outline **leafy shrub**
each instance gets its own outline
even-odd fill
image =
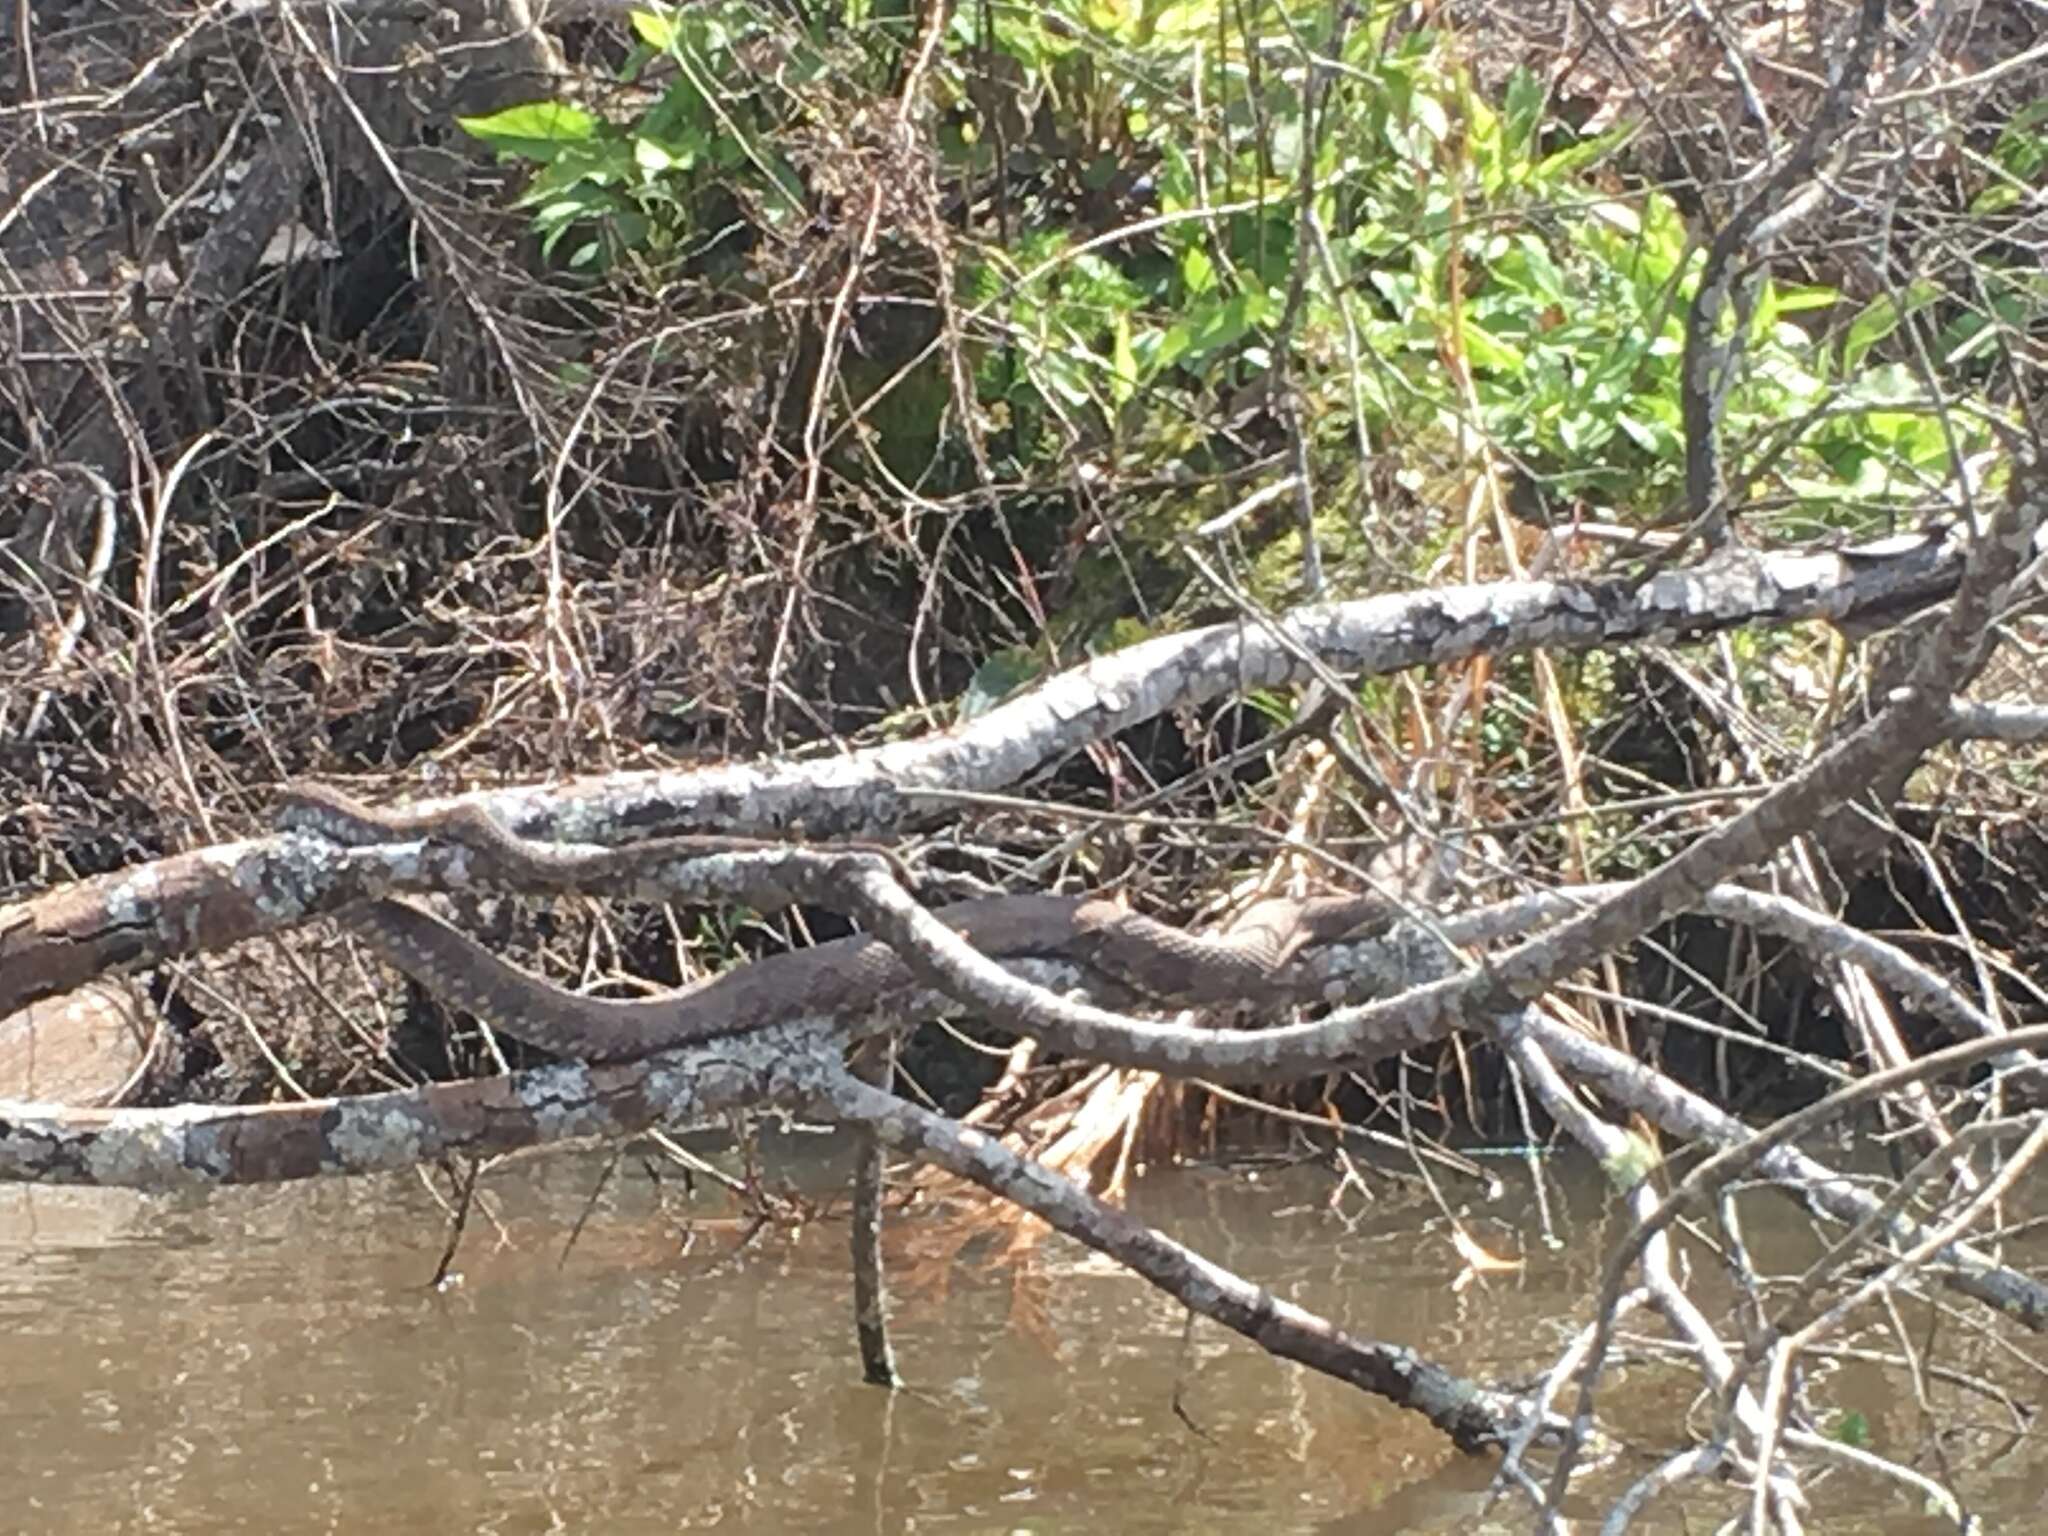
[[[1276,451],[1280,433],[1271,384],[1283,364],[1326,505],[1358,505],[1360,441],[1399,443],[1404,483],[1425,501],[1470,477],[1472,464],[1514,465],[1613,518],[1649,520],[1669,511],[1682,478],[1680,395],[1685,312],[1703,257],[1671,195],[1625,184],[1611,162],[1631,130],[1578,138],[1552,118],[1542,83],[1518,70],[1493,101],[1476,89],[1452,34],[1397,29],[1387,9],[1362,22],[1210,0],[1055,0],[1055,4],[957,6],[931,60],[925,141],[932,202],[948,219],[929,268],[880,263],[862,278],[864,299],[953,309],[974,398],[961,402],[934,363],[935,325],[878,361],[841,357],[841,412],[889,427],[889,473],[934,495],[960,494],[982,481],[1057,488],[1083,460],[1144,541],[1165,547],[1241,493],[1218,480]],[[759,298],[770,282],[741,258],[758,241],[789,241],[820,218],[845,217],[849,174],[820,191],[833,148],[853,143],[919,56],[910,18],[858,3],[808,24],[747,0],[633,13],[637,48],[619,67],[643,104],[611,117],[567,102],[534,103],[462,124],[474,136],[537,167],[523,195],[544,255],[594,279],[659,285],[680,269]],[[1967,416],[1937,421],[1899,343],[1901,328],[1939,300],[1927,283],[1854,306],[1827,283],[1763,283],[1755,294],[1745,363],[1724,418],[1733,466],[1755,465],[1753,526],[1803,538],[1822,526],[1864,532],[1916,507],[1983,438]],[[1980,201],[1995,212],[2048,161],[2036,109],[2000,138]],[[1949,372],[1967,366],[1987,316],[1943,298],[1936,360]],[[2038,273],[2018,262],[1988,303],[2003,319],[2032,323],[2048,297]],[[1326,532],[1342,563],[1359,530],[1348,515]]]

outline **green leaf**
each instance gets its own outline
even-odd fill
[[[1112,352],[1112,377],[1110,387],[1111,398],[1116,405],[1121,406],[1129,401],[1136,391],[1140,376],[1138,363],[1132,347],[1132,334],[1128,314],[1118,313],[1114,326]]]
[[[1140,14],[1135,0],[1086,0],[1083,11],[1086,23],[1096,31],[1118,42],[1131,43],[1139,40]]]
[[[603,211],[605,205],[600,199],[579,196],[563,198],[547,204],[539,209],[535,215],[536,224],[549,227],[564,226],[579,218]]]
[[[633,156],[635,164],[645,172],[658,173],[673,169],[686,169],[689,163],[688,159],[680,160],[658,141],[637,135],[633,141]]]
[[[977,669],[961,699],[960,715],[963,720],[971,720],[993,709],[1006,698],[1044,674],[1044,663],[1030,648],[1013,647],[994,653]]]
[[[1517,272],[1528,291],[1549,302],[1563,302],[1567,296],[1565,281],[1544,241],[1532,233],[1524,232],[1514,236],[1513,250],[1505,265]]]
[[[1536,165],[1534,179],[1548,183],[1564,179],[1593,165],[1627,143],[1637,130],[1634,124],[1617,127],[1586,141],[1562,149],[1546,157]]]
[[[1102,656],[1131,647],[1153,637],[1153,629],[1135,616],[1120,616],[1090,633],[1083,646],[1090,657]]]
[[[2048,163],[2048,114],[2048,97],[2030,103],[2015,114],[2005,127],[1992,151],[1992,160],[2019,182],[2030,183]]]
[[[1295,691],[1281,692],[1270,689],[1246,690],[1242,697],[1243,706],[1274,726],[1279,727],[1293,723],[1297,718],[1297,704],[1301,695]]]
[[[1212,35],[1215,30],[1217,8],[1213,0],[1168,0],[1152,13],[1150,30],[1154,38],[1163,42],[1182,43]]]
[[[629,249],[639,249],[646,245],[653,230],[653,222],[643,214],[632,210],[625,210],[614,214],[612,221],[612,228],[620,244]]]
[[[1839,291],[1824,285],[1773,285],[1775,313],[1783,314],[1828,307],[1839,302],[1842,296]]]
[[[1653,456],[1663,457],[1675,451],[1680,441],[1677,434],[1661,424],[1643,421],[1628,412],[1617,412],[1614,419],[1619,429],[1640,447]]]
[[[679,10],[636,10],[631,13],[630,20],[634,32],[647,47],[666,53],[674,49],[680,36],[678,25]]]
[[[1518,373],[1523,365],[1523,354],[1511,345],[1499,340],[1477,325],[1467,323],[1462,338],[1467,357],[1478,367],[1505,374]]]
[[[1908,284],[1903,293],[1903,306],[1890,294],[1881,295],[1865,306],[1850,323],[1842,344],[1842,365],[1844,373],[1855,373],[1861,369],[1870,350],[1894,333],[1905,318],[1923,308],[1937,297],[1939,291],[1932,282],[1923,279]]]
[[[1998,336],[1998,328],[1980,314],[1970,314],[1961,317],[1945,330],[1941,339],[1943,348],[1941,360],[1945,366],[1952,366],[1971,359],[1995,344]]]
[[[457,122],[464,131],[504,153],[550,163],[567,148],[592,141],[599,129],[599,120],[589,112],[567,103],[544,101],[515,106],[483,117],[458,117]]]
[[[1188,319],[1169,328],[1160,344],[1157,366],[1163,368],[1185,361],[1191,362],[1236,343],[1252,326],[1264,320],[1273,306],[1263,290],[1248,290],[1221,302],[1212,301],[1196,306]]]
[[[1411,115],[1417,126],[1436,143],[1444,143],[1450,136],[1450,125],[1447,111],[1439,99],[1429,95],[1417,95],[1411,102]]]
[[[1651,1144],[1634,1131],[1623,1131],[1623,1146],[1610,1158],[1603,1162],[1603,1170],[1616,1190],[1626,1194],[1661,1165],[1661,1156]]]
[[[1561,417],[1558,422],[1558,434],[1560,443],[1569,454],[1575,457],[1583,457],[1602,447],[1613,435],[1613,426],[1607,419],[1580,412]]]
[[[1519,161],[1535,143],[1548,93],[1541,80],[1525,67],[1517,65],[1510,77],[1505,94],[1505,113],[1503,123],[1503,150],[1508,161]]]
[[[1616,200],[1604,199],[1589,205],[1586,211],[1598,221],[1625,235],[1632,237],[1639,235],[1642,229],[1642,220],[1637,210],[1629,204]]]

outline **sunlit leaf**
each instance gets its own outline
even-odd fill
[[[636,10],[631,13],[630,20],[634,32],[645,45],[665,54],[675,47],[678,39],[677,10]]]
[[[1659,1167],[1662,1160],[1657,1150],[1638,1132],[1628,1130],[1623,1132],[1624,1142],[1622,1148],[1603,1162],[1603,1169],[1616,1191],[1627,1193]]]
[[[1120,406],[1128,402],[1135,393],[1140,378],[1138,362],[1132,347],[1132,333],[1128,315],[1120,313],[1116,318],[1113,334],[1111,396],[1114,403]]]
[[[567,103],[549,101],[524,104],[481,117],[458,117],[457,123],[465,132],[503,152],[545,162],[554,160],[566,147],[587,142],[597,134],[600,121],[588,111]]]
[[[635,163],[644,171],[659,172],[688,166],[689,161],[679,159],[664,145],[650,138],[636,137],[633,142],[633,155]]]
[[[1140,619],[1130,616],[1120,616],[1090,635],[1086,648],[1090,656],[1104,655],[1133,646],[1153,637],[1153,630]]]
[[[1536,180],[1551,182],[1580,173],[1626,144],[1637,131],[1635,125],[1625,125],[1610,130],[1589,140],[1560,149],[1539,162],[1535,170]]]
[[[1773,284],[1775,309],[1778,314],[1792,313],[1832,306],[1840,301],[1842,296],[1837,289],[1823,285]]]

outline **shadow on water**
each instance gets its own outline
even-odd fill
[[[893,1337],[911,1388],[892,1396],[861,1385],[853,1358],[842,1222],[767,1235],[742,1252],[715,1193],[688,1199],[621,1170],[563,1256],[602,1164],[582,1156],[530,1162],[487,1181],[492,1217],[473,1219],[454,1290],[427,1289],[442,1241],[441,1211],[416,1177],[167,1197],[18,1188],[0,1194],[0,1484],[14,1528],[29,1532],[452,1531],[1020,1531],[1443,1533],[1527,1528],[1512,1504],[1481,1514],[1490,1464],[1457,1457],[1423,1421],[1263,1355],[1209,1324],[1184,1341],[1184,1315],[1161,1295],[1062,1241],[1044,1247],[1024,1278],[973,1250],[937,1284],[897,1296]],[[1551,1198],[1562,1244],[1545,1247],[1533,1204],[1511,1196],[1476,1213],[1482,1242],[1530,1258],[1524,1271],[1454,1289],[1457,1260],[1433,1205],[1391,1196],[1345,1224],[1328,1211],[1328,1174],[1305,1168],[1256,1178],[1185,1171],[1141,1186],[1138,1214],[1357,1333],[1403,1342],[1482,1378],[1520,1375],[1545,1364],[1617,1232],[1596,1176],[1573,1175]],[[1654,1451],[1679,1444],[1689,1403],[1680,1377],[1650,1369],[1617,1377],[1602,1406]],[[1931,1531],[1894,1494],[1863,1488],[1830,1503],[1816,1530]],[[1875,1441],[1919,1431],[1897,1379],[1843,1368],[1830,1393],[1868,1399]],[[2037,1510],[2048,1475],[2007,1468],[2011,1510]],[[1751,1239],[1795,1262],[1803,1231],[1791,1217]],[[1637,1461],[1586,1492],[1585,1515],[1648,1464]],[[1687,1510],[1672,1502],[1652,1529],[1680,1529]],[[679,1231],[700,1222],[687,1255]]]

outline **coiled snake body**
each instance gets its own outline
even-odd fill
[[[565,1056],[616,1062],[797,1018],[867,1016],[886,1011],[921,989],[908,967],[882,941],[858,935],[760,959],[656,999],[612,999],[583,996],[526,973],[415,903],[389,897],[347,911],[343,920],[381,957],[438,996],[487,1020],[512,1037]],[[1027,894],[985,898],[942,907],[934,914],[991,959],[1064,959],[1159,1003],[1257,1002],[1271,994],[1275,977],[1307,946],[1380,931],[1396,914],[1383,898],[1351,896],[1264,900],[1249,908],[1226,933],[1196,936],[1098,897]],[[323,787],[298,786],[286,794],[280,825],[352,846],[442,837],[476,853],[503,876],[558,877],[566,861],[583,866],[662,853],[670,857],[783,846],[752,838],[688,837],[594,854],[521,839],[474,804],[428,812],[376,810]]]

